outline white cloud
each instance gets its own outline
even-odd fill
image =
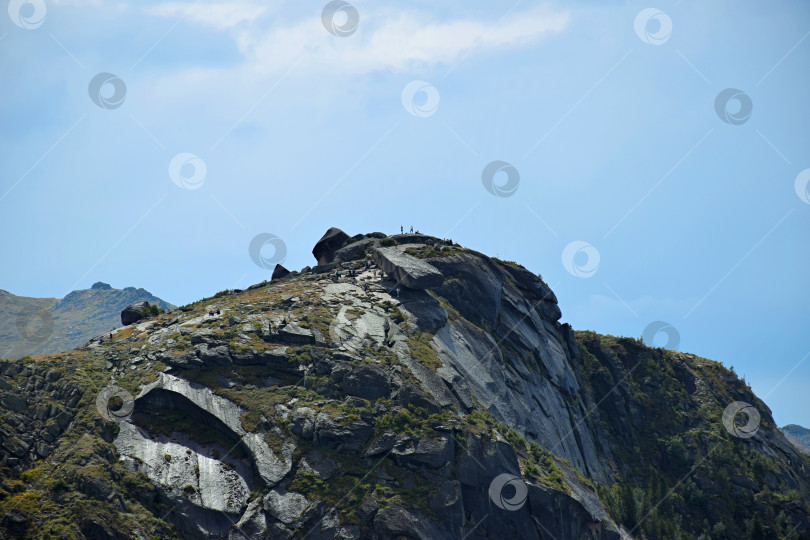
[[[360,12],[360,24],[357,32],[348,37],[337,37],[326,31],[318,13],[298,22],[282,26],[268,16],[248,28],[238,26],[243,22],[253,22],[265,12],[265,7],[245,1],[195,5],[178,2],[165,3],[149,10],[149,14],[166,17],[181,17],[190,9],[186,20],[217,30],[229,30],[239,49],[246,59],[245,68],[261,75],[287,69],[299,60],[305,66],[339,70],[346,73],[358,74],[387,69],[400,72],[443,64],[449,67],[463,60],[469,55],[524,47],[564,31],[570,25],[570,13],[543,6],[511,15],[501,20],[482,20],[462,19],[438,21],[428,13],[376,7],[376,12],[369,4]]]
[[[245,22],[252,23],[267,10],[267,7],[250,2],[242,1],[231,1],[222,3],[202,4],[192,4],[181,2],[173,2],[163,3],[146,10],[146,13],[151,15],[170,18],[179,18],[183,17],[192,22],[218,31],[229,30]]]
[[[412,13],[398,13],[390,17],[375,20],[372,13],[365,22],[361,14],[361,28],[356,34],[346,38],[338,38],[325,32],[319,20],[309,20],[289,29],[281,29],[257,38],[251,36],[240,43],[245,53],[252,54],[260,70],[272,71],[310,52],[311,61],[347,72],[362,73],[386,69],[399,72],[440,64],[453,65],[472,52],[483,53],[494,50],[522,47],[534,43],[547,36],[562,32],[569,24],[568,12],[555,12],[546,6],[510,16],[496,25],[491,21],[461,20],[430,22],[428,15]]]

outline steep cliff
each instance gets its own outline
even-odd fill
[[[496,538],[810,538],[810,461],[788,442],[774,424],[768,409],[735,374],[709,359],[645,346],[636,340],[575,331],[561,323],[557,299],[542,279],[519,265],[494,259],[444,240],[421,235],[330,235],[328,246],[316,250],[321,266],[239,291],[226,291],[114,333],[113,340],[67,353],[0,363],[0,468],[0,530],[9,537],[126,538]]]

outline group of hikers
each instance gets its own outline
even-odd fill
[[[381,279],[386,277],[384,272],[380,269],[375,268],[371,269],[376,266],[370,260],[366,260],[362,266],[362,270],[372,270],[372,275]],[[347,276],[355,283],[357,282],[357,269],[353,268],[349,268],[345,271]],[[388,287],[388,294],[395,295],[399,298],[401,294],[401,288],[397,286]],[[336,284],[344,274],[344,269],[337,268],[333,276],[333,280]],[[366,293],[368,292],[368,283],[363,281],[363,288]]]
[[[282,320],[279,326],[281,328],[285,327],[288,323],[288,318],[291,324],[294,320],[293,314],[291,310],[288,310],[287,317],[282,318]],[[271,319],[269,322],[269,330],[272,331],[273,329],[273,323]]]
[[[352,278],[352,281],[356,282],[356,280],[358,269],[351,267],[345,270],[347,277]],[[333,281],[338,282],[340,278],[344,276],[344,270],[340,268],[337,268],[333,276]],[[366,260],[363,265],[361,269],[366,271],[371,270],[374,265],[370,260]],[[376,270],[373,275],[377,275]]]
[[[409,233],[417,234],[421,234],[418,229],[415,232],[412,224],[410,227]],[[404,227],[402,224],[400,228],[401,230],[401,234],[404,234]]]
[[[401,289],[398,287],[395,288],[391,287],[388,289],[388,293],[392,295],[395,293],[398,298],[400,297]]]
[[[220,309],[215,309],[217,310],[210,310],[208,314],[211,316],[220,315],[221,313]]]

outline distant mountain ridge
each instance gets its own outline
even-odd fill
[[[103,282],[96,282],[91,288],[73,291],[63,298],[38,298],[19,296],[0,289],[0,358],[14,359],[29,355],[38,355],[62,352],[82,345],[92,338],[121,326],[120,313],[123,309],[134,302],[147,301],[165,310],[175,309],[173,305],[142,288],[128,287],[119,290]]]
[[[807,454],[810,454],[810,429],[794,424],[788,424],[781,429],[788,440],[801,451]]]

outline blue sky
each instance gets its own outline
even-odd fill
[[[177,305],[268,278],[270,271],[255,265],[247,250],[256,234],[271,233],[287,245],[285,265],[293,270],[313,263],[311,246],[330,225],[354,234],[379,230],[393,234],[403,224],[521,264],[542,275],[558,295],[564,319],[578,329],[639,337],[650,323],[663,320],[678,331],[678,348],[733,365],[773,410],[777,423],[810,424],[810,290],[808,286],[810,209],[805,170],[810,168],[810,110],[807,91],[810,62],[810,4],[795,2],[550,2],[356,2],[335,12],[329,32],[322,18],[325,2],[172,2],[84,0],[12,2],[0,22],[0,217],[2,224],[0,287],[19,295],[59,297],[102,279],[116,287],[141,286]],[[485,190],[481,171],[497,159],[519,174],[518,190],[500,197]],[[716,107],[717,96],[730,87],[743,96]],[[89,84],[100,73],[102,83],[92,97]],[[507,180],[503,171],[494,178],[496,188]],[[750,99],[752,111],[739,110]]]

